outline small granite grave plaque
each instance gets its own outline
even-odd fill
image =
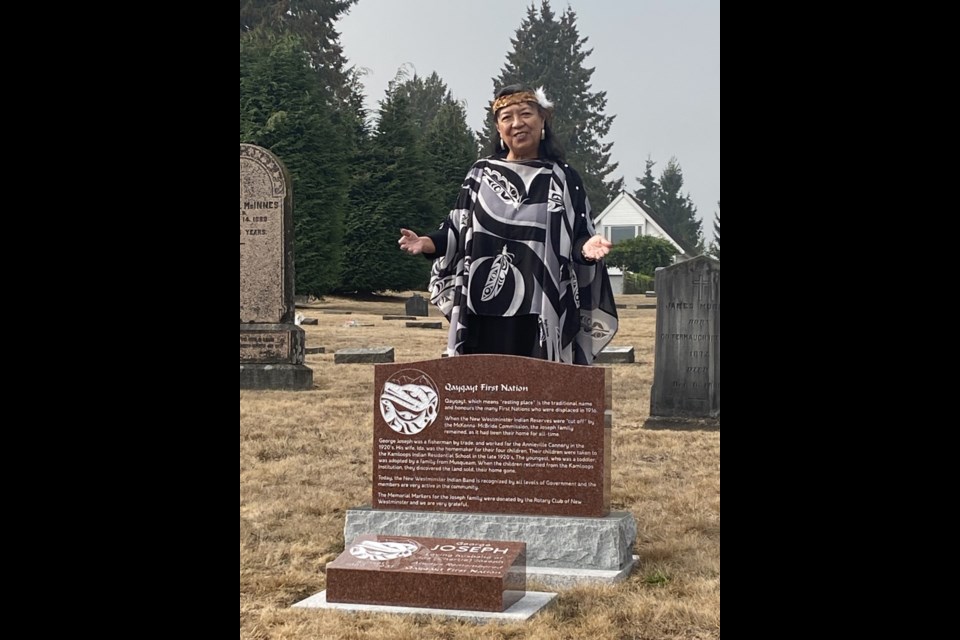
[[[600,352],[595,360],[595,364],[628,363],[635,363],[634,346],[607,346]]]
[[[375,347],[373,348],[350,348],[337,350],[334,355],[334,360],[335,364],[357,363],[390,363],[394,362],[394,347]]]
[[[657,271],[655,275],[655,289],[658,295],[656,326],[654,379],[651,392],[651,416],[702,417],[719,418],[720,409],[720,262],[711,258],[702,256]]]
[[[367,534],[355,538],[338,558],[326,566],[326,602],[334,602],[502,612],[523,597],[526,591],[525,560],[525,546],[523,542],[372,535]]]
[[[610,429],[604,427],[606,368],[563,364],[516,356],[472,355],[375,367],[373,509],[554,515],[600,517],[609,513],[610,473]]]

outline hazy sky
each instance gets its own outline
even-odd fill
[[[591,91],[607,91],[606,115],[617,115],[605,142],[613,142],[611,162],[620,162],[612,177],[623,177],[627,191],[636,191],[648,157],[656,162],[652,170],[658,179],[669,158],[676,157],[683,171],[685,193],[689,193],[701,217],[706,242],[712,239],[714,215],[720,195],[720,0],[551,0],[550,5],[557,17],[569,6],[576,12],[579,36],[588,38],[583,50],[594,49],[583,64],[594,69]],[[366,70],[364,84],[369,108],[375,112],[387,86],[402,65],[424,77],[435,71],[447,85],[455,99],[466,102],[468,123],[474,131],[483,129],[487,109],[494,92],[493,78],[498,77],[512,47],[511,40],[524,18],[532,0],[360,0],[337,25],[348,63]]]

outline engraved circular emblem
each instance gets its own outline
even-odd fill
[[[419,433],[436,420],[439,400],[439,393],[435,384],[429,376],[420,370],[412,369],[404,369],[392,375],[385,383],[380,395],[379,404],[381,414],[387,425],[397,433],[412,435]]]
[[[412,541],[402,542],[383,542],[367,540],[351,547],[349,551],[351,555],[359,559],[366,560],[381,561],[392,560],[411,556],[415,552],[420,548],[418,544]]]

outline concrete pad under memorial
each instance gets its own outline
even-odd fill
[[[364,534],[353,539],[338,558],[326,566],[326,600],[332,602],[389,605],[502,612],[523,597],[526,587],[524,543],[514,541],[472,540]]]
[[[655,289],[658,295],[656,325],[654,381],[651,392],[651,417],[659,416],[685,418],[720,418],[720,262],[711,258],[702,256],[657,271],[655,277]]]
[[[240,144],[240,389],[312,389],[313,371],[304,365],[304,332],[295,322],[294,287],[293,216],[288,174],[278,159],[266,149],[248,144]]]
[[[558,594],[554,592],[541,592],[527,591],[521,599],[502,612],[472,611],[457,609],[442,609],[432,608],[326,602],[326,589],[318,593],[292,605],[295,608],[313,608],[334,609],[342,612],[365,613],[380,613],[409,616],[414,615],[426,615],[436,617],[449,618],[478,623],[494,622],[505,623],[526,621],[556,600]]]

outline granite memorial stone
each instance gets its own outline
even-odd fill
[[[501,612],[524,597],[526,590],[525,547],[522,542],[486,540],[472,540],[366,534],[356,537],[338,558],[326,566],[326,602],[352,603]]]
[[[567,587],[583,583],[613,583],[626,579],[637,560],[632,552],[638,528],[631,512],[610,512],[610,437],[612,421],[612,366],[586,367],[513,356],[471,355],[420,362],[374,366],[373,507],[347,509],[344,540],[372,532],[391,535],[521,541],[526,544],[527,576],[547,585]]]
[[[602,517],[609,513],[611,432],[604,426],[606,368],[571,365],[514,356],[471,355],[419,362],[376,366],[374,388],[373,507],[448,512],[501,513]]]

